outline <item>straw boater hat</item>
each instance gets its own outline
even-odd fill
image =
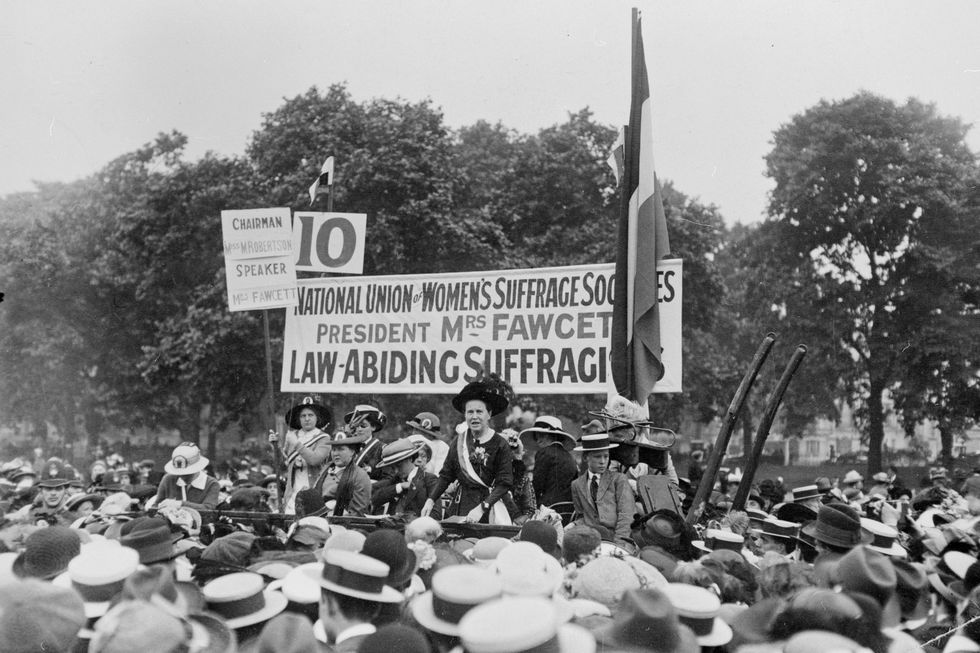
[[[381,461],[375,466],[379,468],[392,465],[406,459],[410,458],[421,450],[421,445],[412,441],[407,438],[402,438],[388,444],[383,447]]]
[[[204,585],[202,591],[209,610],[221,616],[229,628],[236,629],[266,621],[284,610],[288,602],[283,594],[274,590],[265,589],[262,575],[250,572],[237,572],[218,577]]]
[[[440,418],[436,415],[430,412],[421,412],[415,416],[412,420],[409,420],[405,423],[409,426],[433,437],[438,437],[440,433],[441,423]]]
[[[898,539],[898,531],[894,528],[874,519],[863,517],[861,519],[861,526],[864,531],[872,536],[873,540],[866,545],[873,550],[878,551],[894,558],[904,559],[908,555],[906,549],[899,544]]]
[[[164,469],[168,474],[177,475],[190,475],[204,470],[209,465],[209,460],[201,454],[200,450],[196,444],[188,442],[184,442],[176,447],[173,451],[170,461],[165,465]]]
[[[717,595],[704,588],[682,583],[670,583],[662,590],[676,609],[681,623],[689,627],[694,633],[698,644],[704,647],[723,646],[732,639],[732,630],[719,616],[721,604]]]
[[[505,392],[504,382],[497,380],[484,380],[469,382],[452,400],[452,405],[459,413],[465,413],[465,406],[468,401],[479,400],[485,404],[492,416],[503,412],[509,404],[509,400]]]
[[[792,540],[797,538],[800,527],[800,525],[793,522],[781,520],[771,517],[758,522],[759,526],[755,528],[750,529],[750,532],[777,538]]]
[[[355,417],[364,416],[364,420],[371,424],[374,428],[375,432],[382,430],[387,423],[387,417],[378,407],[368,404],[356,405],[353,410],[345,414],[344,419],[345,424],[349,424]]]
[[[289,409],[285,415],[285,420],[289,428],[296,430],[301,429],[300,414],[304,408],[309,408],[317,415],[316,428],[323,429],[327,428],[332,421],[332,413],[329,408],[321,404],[314,402],[313,397],[305,397],[303,401]]]
[[[459,622],[465,614],[477,606],[500,597],[503,591],[501,580],[494,572],[477,566],[469,565],[453,565],[439,570],[432,576],[432,589],[416,598],[410,605],[412,614],[421,626],[430,631],[450,636],[459,636]]]
[[[398,603],[404,599],[402,593],[385,584],[391,568],[386,564],[363,554],[336,549],[324,550],[322,569],[313,569],[306,572],[318,582],[321,587],[335,593],[380,603]]]
[[[564,431],[561,420],[555,417],[546,415],[544,416],[539,416],[531,427],[521,431],[519,435],[526,447],[532,447],[534,444],[534,435],[539,433],[557,436],[561,436],[558,439],[566,450],[572,450],[575,445],[575,437]]]
[[[80,594],[84,602],[86,619],[102,617],[108,610],[111,602],[122,590],[126,579],[137,570],[139,563],[139,555],[134,549],[121,546],[116,542],[107,540],[86,545],[78,556],[70,561],[66,572],[55,578],[53,582],[61,587],[72,588]]]
[[[818,499],[822,497],[823,493],[819,490],[818,486],[814,484],[795,488],[792,489],[792,502],[799,502],[811,499]]]
[[[466,653],[521,653],[535,651],[546,651],[556,653],[594,653],[597,647],[593,636],[581,626],[566,624],[558,625],[558,609],[552,601],[538,597],[514,597],[489,601],[467,612],[459,622],[459,635]]]
[[[573,451],[580,452],[586,452],[607,450],[615,448],[620,445],[610,442],[609,433],[598,433],[596,434],[589,434],[583,435],[579,441],[579,446],[575,447]]]
[[[744,546],[744,537],[733,532],[719,529],[706,529],[704,540],[691,541],[693,546],[703,551],[730,550],[740,554]]]

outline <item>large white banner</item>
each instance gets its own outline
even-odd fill
[[[610,385],[609,348],[614,290],[614,264],[554,268],[377,277],[299,279],[298,306],[287,310],[281,388],[283,392],[392,393],[454,394],[481,369],[501,374],[522,394],[606,393]],[[658,288],[665,376],[655,387],[654,392],[681,392],[681,348],[682,260],[661,261]]]

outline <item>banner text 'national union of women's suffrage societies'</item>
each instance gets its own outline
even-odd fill
[[[614,264],[554,268],[377,277],[341,277],[298,280],[298,306],[287,309],[281,390],[285,392],[386,393],[454,394],[481,370],[502,374],[518,393],[560,394],[606,392],[610,383],[609,353],[614,289]],[[658,290],[665,377],[655,386],[654,392],[681,391],[681,345],[682,261],[672,258],[660,262]]]

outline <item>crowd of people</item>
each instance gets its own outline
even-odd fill
[[[541,416],[523,430],[494,431],[491,420],[509,406],[509,387],[493,377],[468,384],[452,401],[462,420],[446,435],[436,414],[423,411],[407,422],[409,436],[381,440],[389,419],[376,405],[356,405],[335,427],[330,409],[308,398],[285,413],[286,430],[267,436],[279,455],[278,469],[245,459],[217,478],[214,464],[192,443],[180,444],[159,471],[154,461],[97,460],[84,474],[59,459],[12,460],[0,468],[0,651],[181,652],[280,651],[529,653],[595,651],[828,653],[834,651],[883,653],[980,651],[980,473],[954,485],[945,468],[930,469],[929,486],[910,490],[892,473],[877,473],[867,482],[857,470],[790,489],[773,479],[752,483],[745,506],[733,505],[743,478],[740,470],[722,470],[701,521],[692,525],[684,518],[693,485],[676,474],[670,454],[672,441],[623,401],[594,412],[577,439],[553,416]],[[689,477],[702,471],[693,457]]]

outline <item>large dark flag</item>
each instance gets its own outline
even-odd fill
[[[618,394],[645,406],[655,383],[665,374],[661,359],[660,326],[657,298],[657,261],[670,251],[660,186],[655,173],[652,146],[652,112],[639,13],[634,8],[632,20],[632,69],[630,117],[623,144],[623,200],[620,217],[616,263],[616,286],[611,347],[613,381]]]

